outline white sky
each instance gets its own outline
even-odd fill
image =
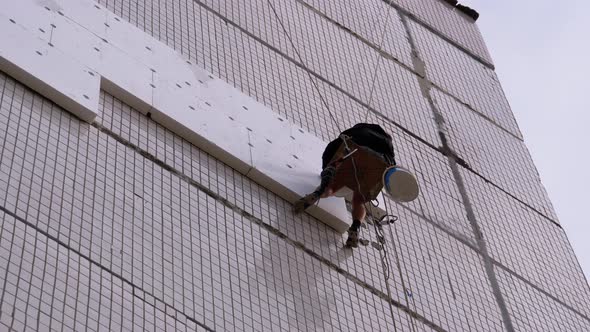
[[[464,0],[459,2],[472,7],[480,13],[478,24],[491,53],[500,79],[548,193],[588,279],[590,275],[590,193],[590,85],[588,81],[590,72],[590,0],[510,0]]]

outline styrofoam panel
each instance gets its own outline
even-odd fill
[[[67,17],[78,23],[91,32],[101,37],[106,37],[107,26],[105,24],[108,20],[107,18],[110,12],[106,9],[92,1],[81,0],[45,0],[45,2],[50,2],[55,3],[60,7],[60,11]],[[22,2],[30,2],[30,0],[26,0]]]
[[[146,65],[150,66],[150,59],[154,58],[154,53],[152,49],[153,38],[147,35],[142,31],[131,25],[127,22],[120,18],[110,12],[108,12],[105,24],[106,29],[103,38],[116,47],[124,51],[136,60]],[[80,17],[71,18],[76,20]]]
[[[50,5],[46,5],[42,6],[34,4],[29,1],[22,1],[0,0],[0,7],[11,8],[8,18],[13,20],[18,24],[24,27],[38,37],[48,42],[50,41],[51,32],[52,28],[51,24],[53,17],[56,13],[52,11]],[[49,12],[45,7],[50,8]]]
[[[92,121],[97,114],[100,88],[100,76],[89,74],[93,71],[56,48],[51,46],[45,41],[36,37],[21,26],[12,22],[5,16],[0,13],[0,42],[3,46],[0,50],[0,69],[4,71],[64,108],[69,110],[77,116],[86,121]]]
[[[203,78],[203,75],[195,75],[195,70],[191,69],[192,65],[177,52],[168,46],[156,40],[150,36],[144,33],[143,35],[151,39],[147,43],[152,51],[152,57],[147,60],[149,65],[150,65],[157,69],[159,74],[169,77],[178,83],[190,82],[194,85],[198,83],[198,79],[202,79],[209,76],[208,72]]]
[[[151,112],[154,119],[160,122],[198,146],[204,147],[207,151],[233,167],[241,173],[247,173],[251,166],[251,160],[248,133],[247,129],[231,119],[214,107],[212,103],[207,101],[203,102],[196,97],[199,91],[197,87],[178,88],[175,83],[162,79],[157,81],[154,90],[154,98]]]
[[[134,60],[118,49],[105,44],[101,52],[101,60],[98,66],[97,70],[103,77],[103,88],[108,91],[113,93],[118,92],[117,96],[125,92],[123,97],[132,106],[141,111],[147,112],[152,101],[152,70],[148,67]],[[120,87],[122,91],[112,91],[111,88]]]
[[[58,49],[90,67],[95,70],[99,69],[101,58],[101,53],[105,48],[105,42],[99,37],[88,32],[88,30],[65,17],[58,15],[54,15],[51,22],[53,29],[51,32],[51,43]]]
[[[313,169],[316,175],[320,173],[321,157],[325,143],[312,134],[306,132],[301,128],[292,124],[283,117],[273,112],[265,106],[249,97],[222,80],[211,76],[202,84],[205,94],[209,100],[219,106],[232,120],[242,124],[250,133],[253,150],[264,150],[264,153],[275,153],[288,163],[304,165],[309,168]]]
[[[318,175],[322,171],[320,167],[311,168],[301,161],[307,157],[314,160],[321,160],[321,154],[314,154],[309,151],[301,151],[303,158],[295,159],[286,152],[270,148],[271,144],[267,142],[261,135],[251,134],[253,166],[247,176],[267,188],[280,194],[285,199],[292,201],[311,192],[319,185],[320,179]],[[345,207],[342,199],[333,197],[320,200],[319,204],[310,208],[309,213],[315,216],[339,232],[344,232],[348,228],[350,216]]]

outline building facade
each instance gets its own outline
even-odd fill
[[[360,122],[378,123],[393,135],[398,162],[416,173],[421,185],[421,197],[409,204],[386,203],[399,220],[381,228],[385,238],[385,251],[376,246],[379,229],[369,225],[360,234],[369,244],[353,250],[343,248],[345,236],[308,214],[293,216],[290,201],[184,138],[179,132],[107,90],[100,90],[97,117],[87,122],[3,70],[0,76],[0,330],[275,331],[285,330],[376,331],[590,331],[590,289],[545,191],[494,70],[494,65],[474,20],[444,0],[363,0],[345,1],[295,0],[98,0],[95,9],[132,24],[189,60],[327,143],[342,130]],[[36,1],[46,11],[50,21],[39,20],[37,33],[45,34],[61,16],[68,17],[68,0]],[[0,17],[7,24],[19,24],[5,8]],[[0,5],[7,9],[14,3],[0,0]],[[1,44],[0,51],[15,45]]]

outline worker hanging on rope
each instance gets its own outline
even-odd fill
[[[296,202],[293,209],[295,213],[300,213],[316,203],[322,198],[333,196],[345,196],[352,191],[352,217],[353,221],[348,231],[348,238],[345,246],[356,248],[359,242],[359,230],[365,218],[367,212],[364,204],[376,199],[384,185],[383,178],[386,171],[396,165],[392,139],[380,126],[375,124],[360,123],[341,133],[339,137],[328,144],[322,156],[322,162],[321,183],[314,192],[307,195]]]

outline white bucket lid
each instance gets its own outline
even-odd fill
[[[383,177],[383,182],[384,188],[394,201],[399,202],[409,202],[415,200],[419,194],[419,186],[416,177],[411,172],[404,168],[399,166],[393,166],[385,170]]]

